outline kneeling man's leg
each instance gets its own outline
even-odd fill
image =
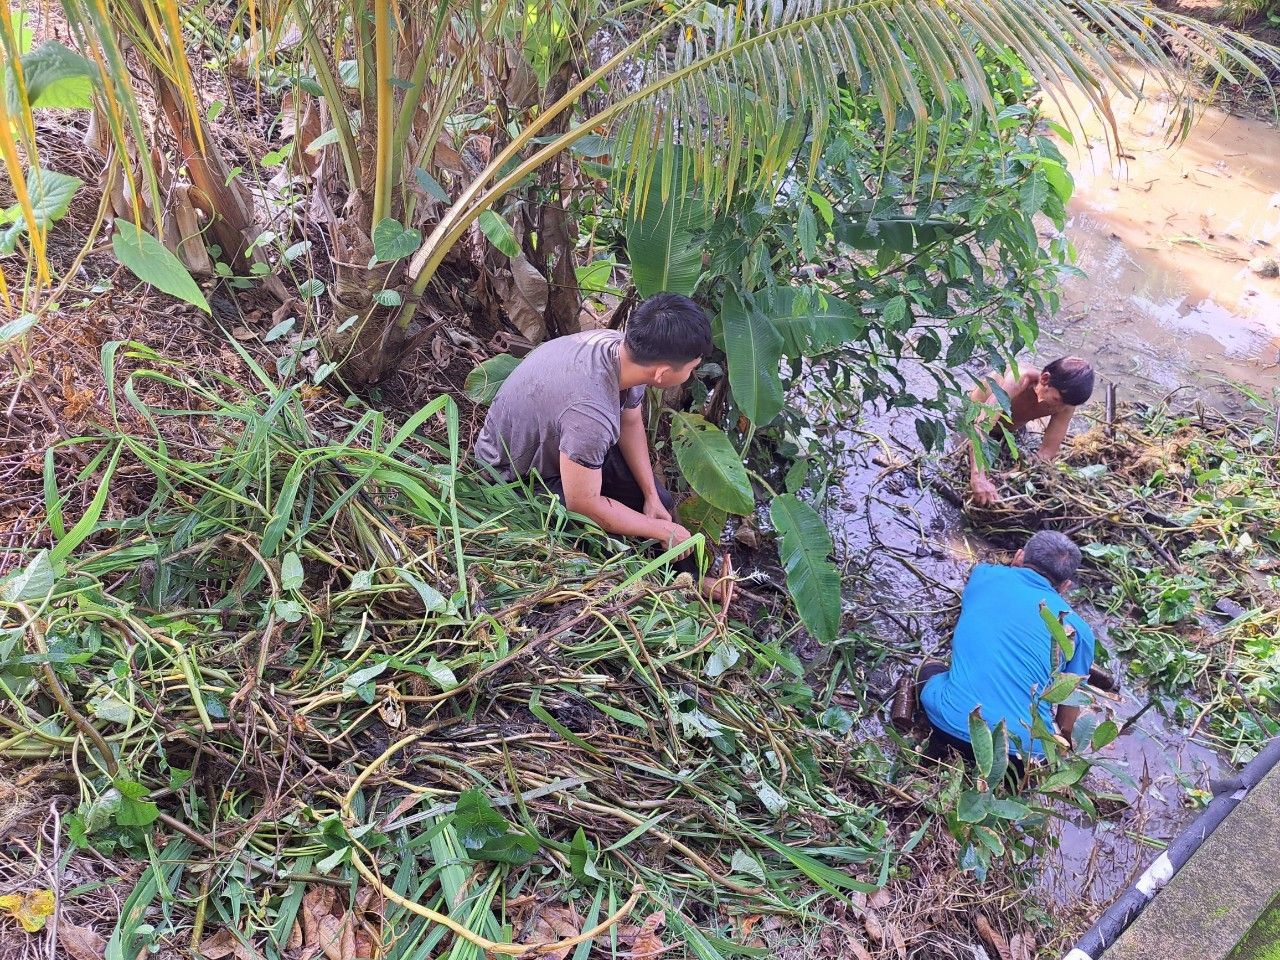
[[[619,447],[615,445],[609,449],[602,467],[601,490],[602,495],[609,497],[638,512],[644,512],[644,494],[638,484]],[[697,578],[700,573],[695,555],[691,552],[671,564],[679,572],[686,572]],[[655,475],[655,487],[659,498],[672,517],[676,520],[676,510],[674,499],[661,480]]]

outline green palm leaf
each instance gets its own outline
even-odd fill
[[[712,200],[725,197],[744,181],[765,184],[781,172],[807,135],[816,145],[824,139],[829,103],[837,83],[854,85],[866,79],[877,98],[890,133],[903,109],[917,126],[917,164],[927,155],[928,102],[970,111],[975,124],[996,118],[984,68],[975,50],[1011,53],[1071,116],[1073,108],[1062,94],[1071,86],[1083,91],[1093,109],[1110,118],[1108,84],[1125,95],[1138,96],[1146,79],[1122,67],[1128,60],[1163,81],[1184,81],[1188,70],[1170,50],[1187,48],[1224,82],[1237,84],[1244,76],[1264,77],[1261,66],[1280,66],[1280,51],[1236,32],[1163,11],[1144,0],[803,0],[782,4],[753,0],[743,7],[690,4],[679,13],[677,40],[658,48],[650,62],[650,82],[627,98],[618,114],[619,156],[634,158],[625,165],[624,182],[645,181],[659,171],[645,158],[644,144],[677,142],[687,148],[686,164]],[[1185,82],[1169,83],[1189,111],[1195,102]]]

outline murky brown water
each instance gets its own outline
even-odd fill
[[[1186,383],[1236,380],[1270,395],[1280,379],[1280,279],[1257,276],[1248,265],[1258,258],[1280,258],[1280,137],[1275,124],[1207,110],[1185,143],[1168,147],[1163,128],[1169,107],[1159,94],[1137,108],[1133,101],[1117,100],[1116,115],[1122,138],[1121,157],[1109,152],[1100,120],[1087,120],[1074,148],[1064,146],[1076,184],[1065,232],[1077,248],[1079,266],[1088,276],[1067,281],[1059,315],[1046,322],[1040,352],[1073,352],[1090,357],[1103,376],[1142,396],[1161,395]]]
[[[1153,400],[1188,384],[1214,403],[1230,407],[1240,402],[1222,387],[1231,380],[1272,396],[1280,382],[1280,279],[1259,278],[1248,266],[1254,257],[1280,257],[1280,134],[1273,123],[1236,118],[1210,109],[1182,146],[1166,147],[1161,127],[1168,106],[1157,96],[1135,112],[1132,103],[1116,103],[1124,157],[1112,158],[1097,121],[1086,122],[1077,149],[1065,147],[1077,184],[1066,229],[1086,276],[1066,282],[1059,315],[1042,319],[1042,338],[1033,360],[1074,353],[1090,358],[1102,377],[1095,401],[1100,404],[1105,382],[1116,383],[1122,395]],[[845,474],[828,517],[842,557],[851,601],[866,618],[866,630],[893,647],[904,664],[941,648],[967,574],[974,562],[991,554],[990,546],[965,531],[959,510],[932,490],[912,461],[919,453],[911,410],[868,414],[856,431],[843,432]],[[1137,785],[1100,774],[1092,786],[1124,797],[1127,807],[1099,823],[1064,822],[1059,832],[1060,849],[1043,858],[1041,888],[1058,903],[1104,908],[1197,812],[1195,798],[1223,766],[1218,756],[1171,727],[1154,708],[1107,751]],[[1147,701],[1146,691],[1126,687],[1117,701],[1101,704],[1122,723]],[[1106,646],[1106,624],[1087,608],[1081,611],[1099,627],[1099,640]],[[931,380],[908,371],[908,381],[929,390]]]

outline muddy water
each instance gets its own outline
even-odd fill
[[[1121,100],[1115,105],[1124,156],[1111,155],[1099,123],[1086,121],[1074,148],[1064,146],[1077,185],[1065,231],[1075,246],[1083,275],[1066,282],[1058,315],[1042,318],[1042,337],[1033,362],[1072,352],[1089,358],[1100,373],[1099,402],[1106,382],[1116,383],[1122,397],[1156,399],[1184,386],[1228,409],[1241,401],[1223,385],[1233,381],[1273,397],[1280,381],[1280,279],[1263,278],[1249,268],[1251,259],[1280,256],[1280,135],[1273,124],[1208,111],[1181,147],[1169,149],[1161,132],[1169,104],[1155,96],[1139,109]],[[889,645],[897,659],[871,680],[872,688],[886,692],[897,669],[944,648],[967,572],[978,559],[1008,559],[965,530],[960,510],[933,490],[915,457],[920,453],[910,410],[868,412],[857,429],[839,432],[844,474],[827,516],[845,566],[849,600],[864,619],[864,629]],[[1225,765],[1217,755],[1167,724],[1158,708],[1149,710],[1106,752],[1123,773],[1097,776],[1092,786],[1124,799],[1099,823],[1065,821],[1058,832],[1059,847],[1041,858],[1041,888],[1050,899],[1095,914],[1117,896],[1197,812],[1197,801]],[[1122,721],[1139,712],[1147,692],[1125,685],[1116,701],[1100,701],[1100,708]],[[1080,611],[1099,628],[1099,640],[1107,647],[1106,623],[1084,604]],[[911,386],[931,393],[931,379],[907,370]]]
[[[867,631],[894,651],[886,667],[869,677],[869,687],[886,695],[897,672],[929,654],[946,658],[946,643],[967,574],[977,561],[1007,562],[1008,556],[965,529],[961,511],[937,491],[914,459],[919,452],[910,411],[868,415],[857,433],[846,434],[845,473],[839,496],[827,518],[844,564],[849,596]],[[1147,710],[1127,733],[1104,751],[1120,770],[1120,775],[1094,774],[1091,787],[1123,798],[1124,805],[1096,825],[1083,819],[1063,821],[1056,830],[1058,847],[1045,853],[1040,863],[1041,889],[1058,904],[1095,913],[1111,902],[1195,814],[1194,791],[1204,791],[1223,766],[1214,752],[1187,739],[1184,733],[1169,725],[1157,707]],[[1099,698],[1097,710],[1121,723],[1138,713],[1148,699],[1145,689],[1124,682],[1115,699]],[[1109,649],[1106,619],[1085,602],[1075,599],[1076,608],[1096,629],[1100,645]],[[1123,673],[1113,658],[1112,671]]]
[[[1060,314],[1045,323],[1041,352],[1069,351],[1090,357],[1102,375],[1139,396],[1162,395],[1184,384],[1236,380],[1271,395],[1280,377],[1280,278],[1265,278],[1249,268],[1252,261],[1280,259],[1280,138],[1275,123],[1231,116],[1215,109],[1206,110],[1186,141],[1171,149],[1164,133],[1171,109],[1167,96],[1156,95],[1143,104],[1118,98],[1115,111],[1121,136],[1119,155],[1108,147],[1102,121],[1086,119],[1073,147],[1064,146],[1076,184],[1065,232],[1074,244],[1084,276],[1065,283]]]

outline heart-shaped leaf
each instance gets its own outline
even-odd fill
[[[83,185],[83,181],[78,178],[37,166],[29,169],[26,175],[26,183],[36,224],[39,229],[46,229],[66,215],[73,197]],[[12,223],[11,227],[0,237],[0,254],[11,253],[21,235],[29,226],[18,203],[0,212],[0,223]]]
[[[116,231],[112,241],[112,248],[118,261],[144,282],[199,308],[211,314],[208,302],[190,274],[176,256],[157,240],[128,221],[118,219],[114,222]]]
[[[503,383],[520,362],[518,358],[510,354],[499,354],[479,364],[468,374],[464,383],[464,391],[471,400],[478,404],[487,405],[492,403]]]
[[[61,43],[49,41],[21,57],[23,79],[29,104],[32,109],[45,108],[86,109],[92,106],[93,83],[99,74],[93,64]],[[5,84],[9,110],[18,113],[17,91],[11,66],[5,69]]]
[[[393,262],[413,254],[418,248],[421,242],[421,236],[418,230],[404,227],[399,221],[393,218],[385,218],[374,227],[372,238],[375,262]]]

